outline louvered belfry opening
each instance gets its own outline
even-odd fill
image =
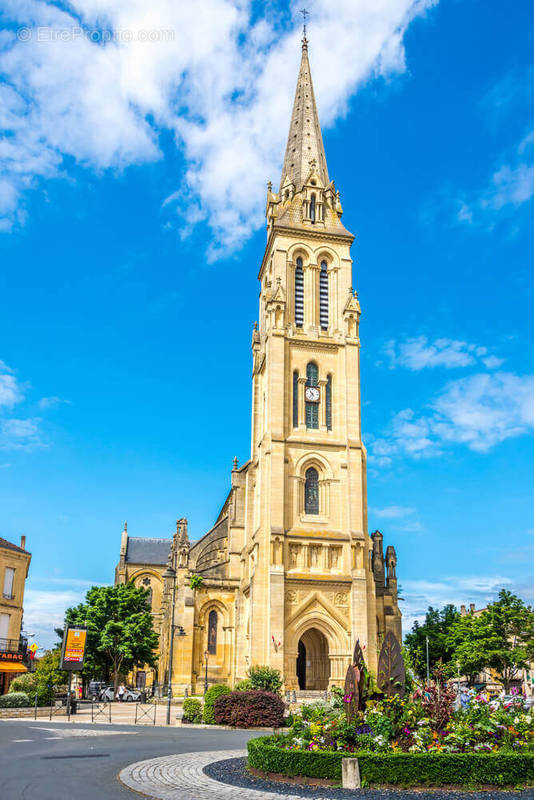
[[[302,258],[298,257],[296,262],[295,277],[295,325],[298,327],[303,327],[304,319],[304,275]]]
[[[320,271],[320,325],[322,330],[327,330],[329,325],[329,297],[328,274],[328,266],[326,261],[322,261]]]

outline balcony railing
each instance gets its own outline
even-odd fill
[[[19,639],[0,638],[0,653],[4,652],[19,653],[25,654],[27,647],[27,640],[23,638]]]

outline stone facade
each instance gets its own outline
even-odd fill
[[[0,537],[0,694],[7,693],[11,681],[18,673],[26,672],[26,642],[21,637],[21,633],[23,617],[23,605],[25,584],[32,555],[25,549],[26,539],[23,535],[20,546]]]
[[[268,664],[282,671],[285,689],[322,689],[343,683],[356,639],[362,644],[369,666],[376,670],[380,640],[389,629],[401,638],[401,617],[397,601],[396,553],[390,545],[383,554],[382,533],[367,534],[366,452],[362,440],[360,406],[360,306],[353,285],[351,246],[354,237],[343,225],[340,195],[328,173],[308,60],[308,44],[305,38],[279,192],[268,185],[266,209],[268,239],[258,278],[261,283],[259,321],[252,334],[252,430],[250,459],[240,467],[234,462],[230,491],[214,526],[199,541],[189,544],[186,520],[180,520],[168,551],[169,564],[176,569],[175,618],[188,635],[176,639],[172,672],[175,688],[194,690],[203,685],[207,651],[208,681],[232,684],[245,677],[250,665]],[[172,579],[162,577],[164,566],[128,562],[131,539],[125,538],[116,580],[139,580],[151,570],[159,588],[154,596],[154,614],[161,623],[159,681],[167,680]],[[194,590],[188,586],[192,574],[202,575],[203,585]]]

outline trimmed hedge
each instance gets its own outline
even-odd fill
[[[202,717],[202,721],[206,724],[215,724],[214,707],[216,699],[222,695],[230,693],[230,688],[225,685],[217,684],[207,690],[204,699],[204,703]]]
[[[29,707],[30,703],[28,695],[23,692],[13,692],[0,696],[0,708],[14,708]]]
[[[360,751],[348,755],[358,758],[361,778],[369,785],[378,784],[399,784],[404,786],[423,785],[448,785],[491,784],[496,786],[534,784],[534,753],[376,753]],[[248,741],[248,766],[266,773],[279,773],[291,776],[301,776],[341,780],[341,762],[348,754],[340,752],[285,750],[277,745],[278,737],[261,737]]]
[[[277,694],[268,691],[248,690],[238,690],[217,699],[214,707],[215,719],[217,723],[242,728],[262,726],[277,727],[282,727],[284,723],[285,704]]]

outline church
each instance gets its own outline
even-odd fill
[[[358,638],[369,667],[376,672],[378,654],[384,635],[391,630],[401,641],[401,614],[398,607],[395,547],[384,550],[381,532],[368,533],[366,455],[361,431],[359,304],[353,285],[351,247],[354,237],[343,224],[340,194],[329,176],[309,64],[307,35],[303,36],[301,61],[278,193],[268,184],[266,203],[267,243],[258,276],[260,283],[259,320],[252,333],[252,414],[250,459],[240,467],[235,459],[228,494],[213,526],[199,541],[189,542],[186,518],[179,519],[172,540],[129,536],[125,524],[115,580],[149,588],[156,630],[160,636],[158,667],[153,673],[141,669],[133,679],[139,685],[165,687],[171,672],[173,692],[201,692],[205,682],[235,685],[252,665],[269,665],[281,671],[285,690],[323,690],[342,684]],[[171,665],[170,635],[175,635]]]

